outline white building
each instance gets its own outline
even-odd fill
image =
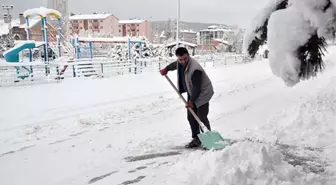
[[[206,29],[204,29],[199,31],[199,40],[198,38],[199,43],[197,44],[202,45],[211,45],[213,41],[213,39],[217,39],[226,40],[234,34],[234,31],[230,29],[226,28],[218,27],[220,26],[212,25],[214,26],[210,26]]]

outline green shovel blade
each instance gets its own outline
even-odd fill
[[[204,148],[208,149],[209,150],[213,149],[214,150],[220,150],[231,144],[233,144],[228,140],[224,140],[223,138],[218,132],[214,131],[209,131],[202,133],[198,134],[198,138],[199,138]]]

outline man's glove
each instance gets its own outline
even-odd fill
[[[188,101],[186,107],[186,108],[190,108],[194,110],[194,105],[192,101]]]
[[[167,70],[164,68],[160,70],[161,75],[166,75],[167,74]]]

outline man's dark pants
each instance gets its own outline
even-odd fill
[[[207,103],[197,108],[194,104],[194,111],[198,116],[204,125],[210,130],[211,130],[209,121],[207,115],[208,117],[209,109],[209,103]],[[191,128],[192,134],[192,138],[197,138],[197,136],[200,132],[200,128],[199,125],[194,117],[188,109],[188,112],[187,117]]]

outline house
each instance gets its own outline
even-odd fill
[[[224,28],[219,26],[213,25],[214,26],[210,26],[206,29],[200,30],[198,36],[199,36],[198,41],[200,51],[201,50],[215,50],[214,43],[218,43],[215,41],[222,40],[227,40],[234,35],[234,31],[228,28]]]
[[[69,17],[70,23],[71,21],[70,28],[71,32],[80,35],[80,32],[95,33],[93,32],[109,35],[118,36],[119,35],[118,18],[112,14],[110,13],[105,13],[97,14],[99,13],[95,13],[93,14],[83,14],[73,15]]]
[[[149,22],[146,20],[130,19],[132,20],[119,20],[119,36],[126,37],[124,36],[129,36],[133,37],[140,36],[146,37],[147,39],[151,41],[150,26]]]
[[[27,26],[26,20],[23,14],[19,14],[19,24],[13,25],[10,33],[12,36],[14,40],[27,40],[27,34],[26,30]],[[29,20],[30,40],[39,41],[43,41],[42,31],[41,26],[42,28],[42,22],[40,17],[35,17],[33,18],[29,18]],[[48,41],[52,42],[56,42],[57,28],[51,26],[47,21]]]
[[[197,42],[197,32],[196,32],[192,30],[180,30],[179,37],[180,40],[183,41],[196,44]],[[177,31],[174,31],[173,34],[173,38],[176,39],[176,35]]]

